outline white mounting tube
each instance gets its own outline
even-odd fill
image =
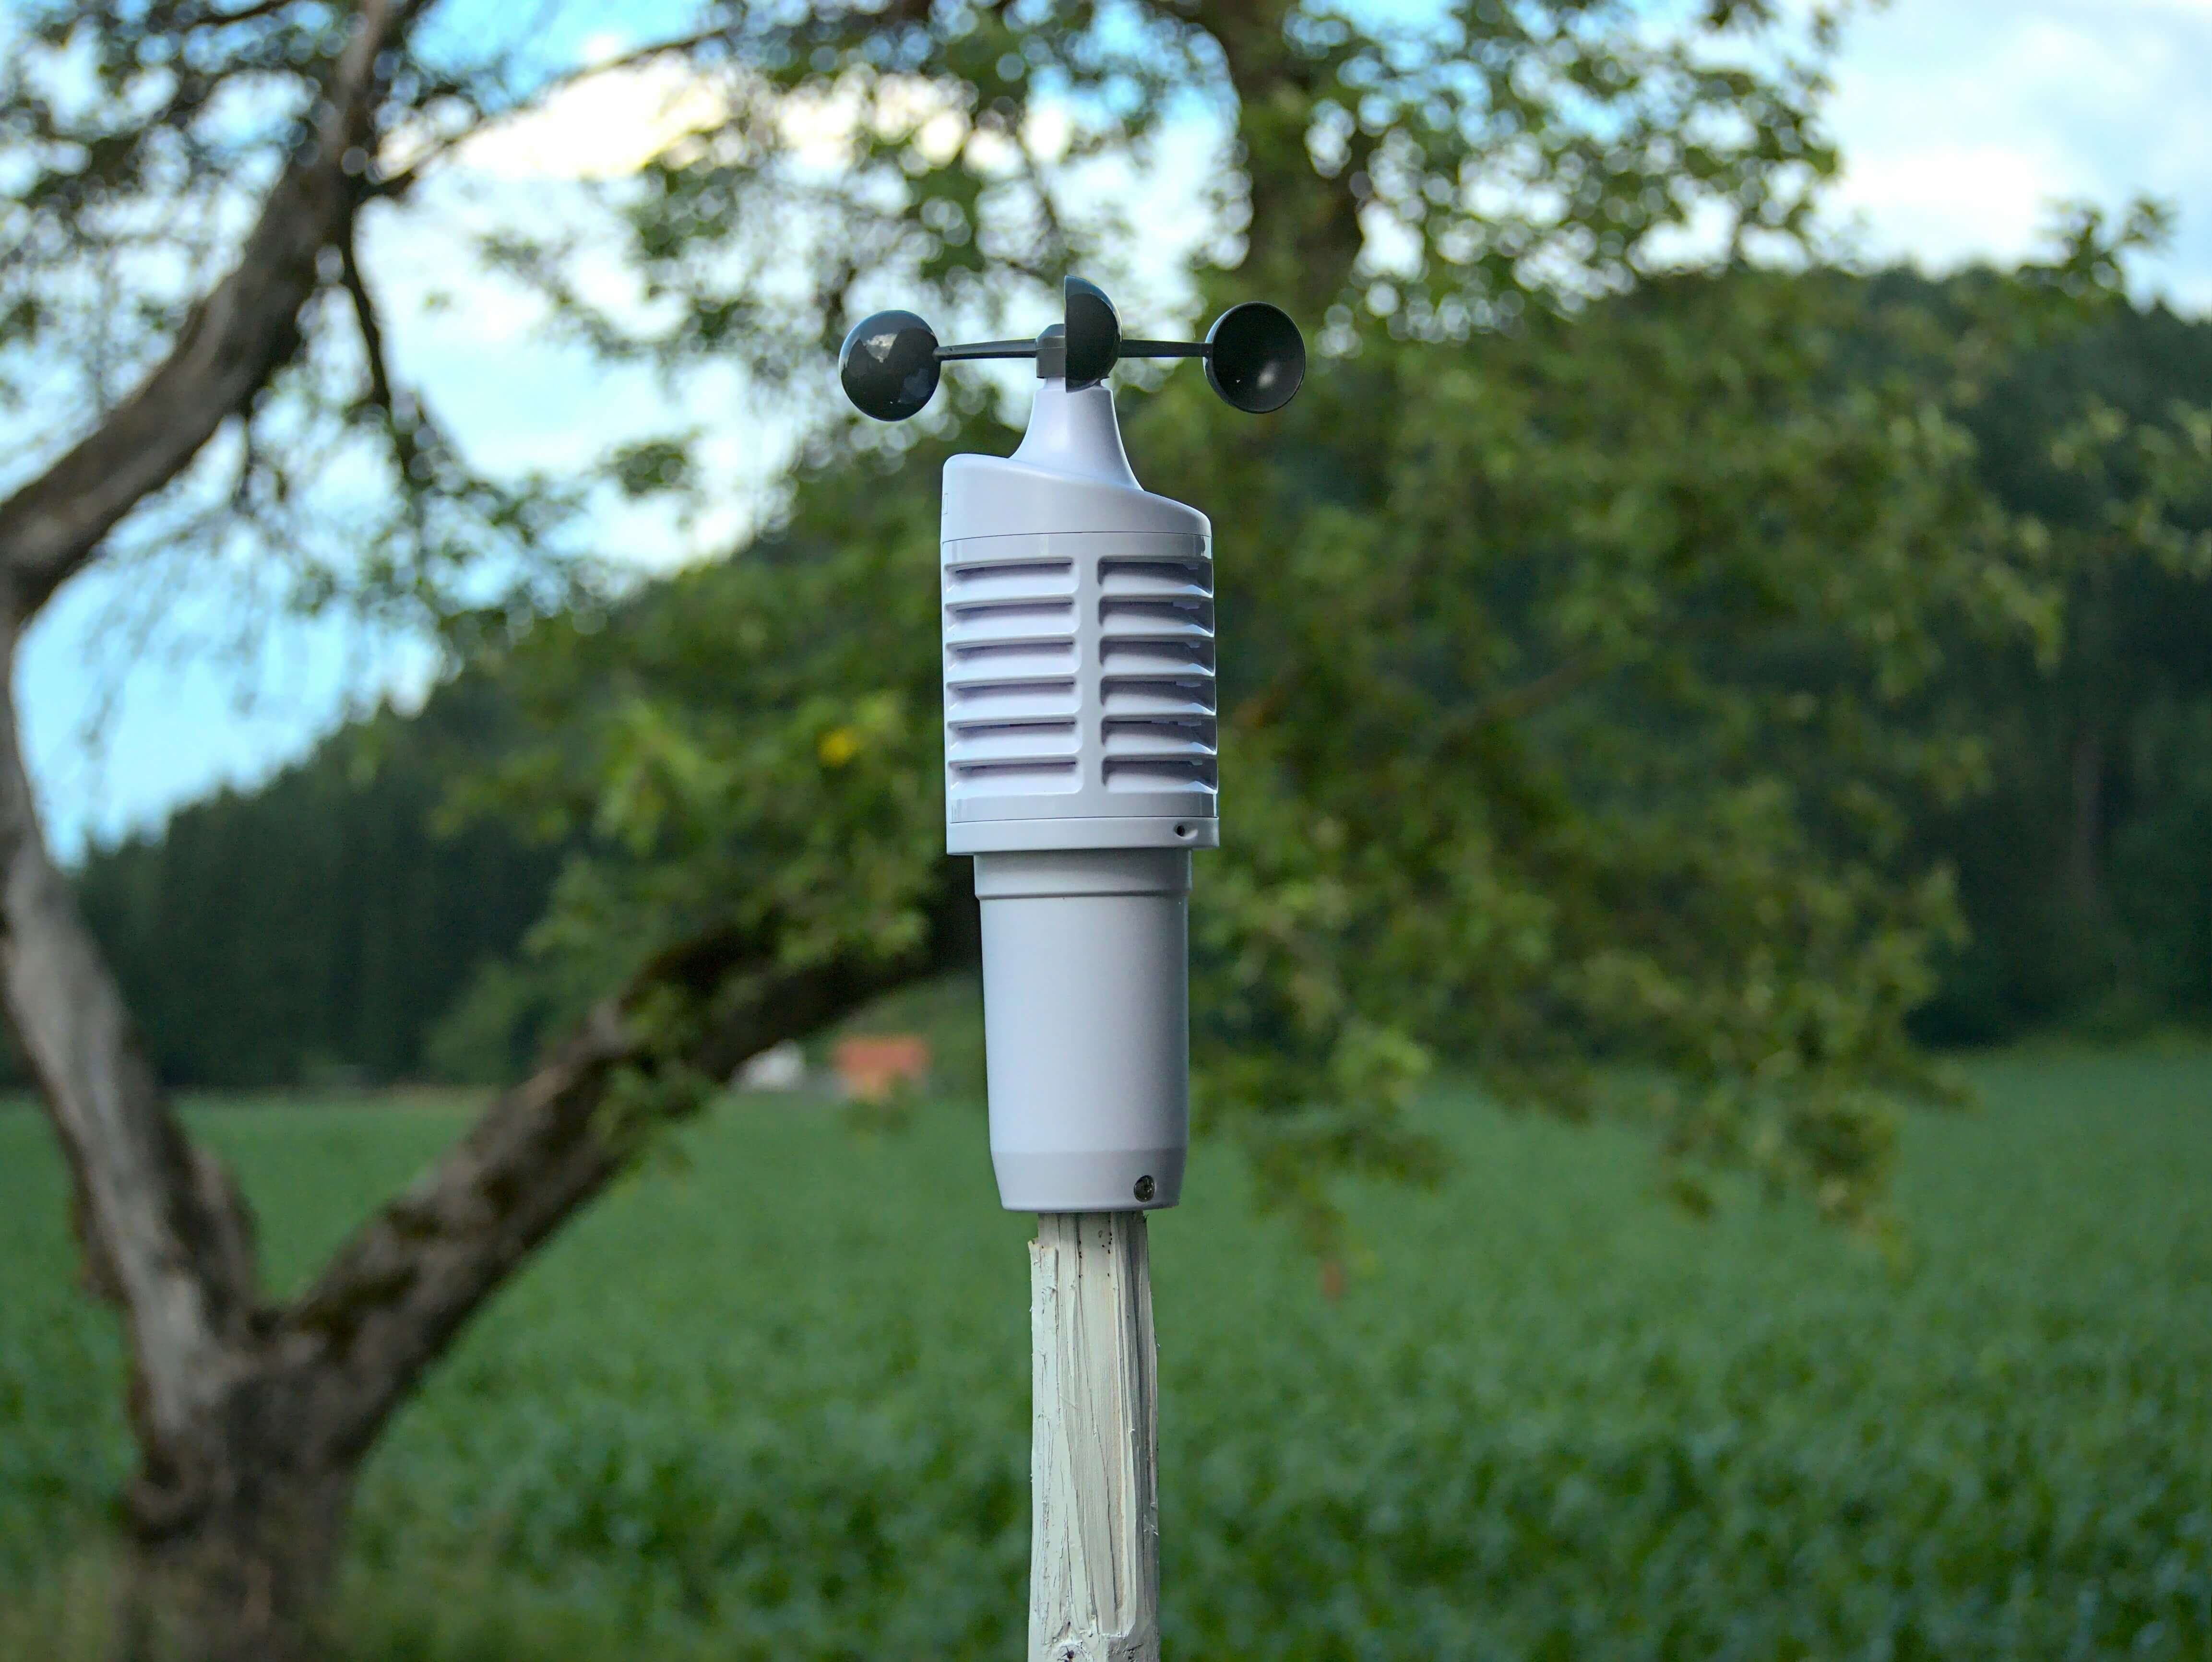
[[[1192,860],[1185,850],[1136,848],[978,854],[975,879],[981,914],[990,1142],[1003,1203],[1008,1210],[1042,1212],[1127,1210],[1172,1206],[1180,1198],[1188,1136],[1187,911]]]
[[[1124,1211],[1171,1206],[1179,1199],[1188,1140],[1188,907],[1191,849],[1218,846],[1211,523],[1194,509],[1142,490],[1127,465],[1108,389],[1041,382],[1026,436],[1012,458],[956,456],[945,466],[942,555],[948,852],[973,855],[981,909],[991,1144],[1005,1207],[1042,1213]]]

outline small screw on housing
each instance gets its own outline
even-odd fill
[[[1149,1174],[1139,1177],[1133,1186],[1133,1196],[1139,1202],[1148,1202],[1152,1199],[1156,1192],[1154,1179]]]

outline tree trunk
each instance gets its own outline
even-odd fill
[[[2075,737],[2069,759],[2069,815],[2066,877],[2070,901],[2084,920],[2101,920],[2105,911],[2101,867],[2106,821],[2104,797],[2106,755],[2100,734],[2086,724]]]
[[[1237,294],[1261,293],[1302,314],[1310,330],[1349,282],[1365,242],[1359,215],[1376,139],[1361,128],[1349,134],[1343,166],[1331,177],[1316,168],[1308,143],[1326,66],[1294,49],[1286,33],[1291,0],[1212,0],[1197,13],[1220,50],[1237,97],[1237,141],[1249,197],[1245,256],[1237,269]]]
[[[243,1415],[233,1415],[235,1441],[209,1440],[197,1453],[190,1483],[161,1489],[143,1477],[131,1497],[129,1543],[118,1603],[120,1662],[312,1662],[325,1653],[325,1620],[337,1569],[356,1475],[352,1462],[298,1458]]]

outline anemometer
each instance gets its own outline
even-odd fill
[[[1159,1662],[1156,1370],[1146,1213],[1180,1201],[1188,1137],[1188,908],[1194,850],[1218,846],[1214,588],[1211,524],[1202,512],[1141,488],[1124,451],[1106,377],[1121,359],[1199,357],[1214,391],[1240,410],[1278,410],[1298,391],[1306,362],[1301,334],[1279,308],[1250,302],[1225,312],[1201,343],[1123,339],[1114,306],[1096,285],[1069,278],[1062,320],[1031,339],[946,346],[911,312],[881,312],[856,325],[842,345],[840,378],[855,406],[880,421],[906,420],[927,407],[948,361],[1034,358],[1038,385],[1025,435],[1012,457],[954,455],[944,466],[940,567],[947,852],[972,857],[981,924],[990,1151],[1004,1207],[1039,1214],[1031,1256],[1032,1486],[1029,1662]]]
[[[981,915],[990,1143],[1004,1206],[1036,1212],[1127,1211],[1173,1206],[1180,1198],[1188,1131],[1187,907],[1193,849],[1218,846],[1214,589],[1209,520],[1200,511],[1141,489],[1125,454],[1106,378],[1119,360],[1198,357],[1218,396],[1250,414],[1279,410],[1297,392],[1306,367],[1303,337],[1284,311],[1257,301],[1231,307],[1199,343],[1124,339],[1113,304],[1095,284],[1066,279],[1064,319],[1032,339],[945,346],[914,312],[879,312],[853,329],[840,354],[842,386],[860,411],[882,421],[906,420],[928,404],[946,361],[1034,358],[1039,383],[1026,434],[1012,458],[957,455],[944,468],[941,574],[948,852],[972,856]]]
[[[946,361],[1035,358],[1038,379],[1062,382],[1069,392],[1098,385],[1120,360],[1201,358],[1210,385],[1226,403],[1249,414],[1268,414],[1290,403],[1302,383],[1306,361],[1303,338],[1287,313],[1262,301],[1234,306],[1217,319],[1202,343],[1123,338],[1115,310],[1101,288],[1073,276],[1065,282],[1065,319],[1030,340],[1010,340],[943,346],[922,318],[896,309],[871,315],[848,333],[840,354],[841,382],[849,398],[861,412],[884,422],[906,419],[927,407]]]

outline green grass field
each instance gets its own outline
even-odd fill
[[[1232,1156],[1203,1150],[1182,1210],[1156,1221],[1166,1650],[1172,1659],[2212,1658],[2212,1052],[2154,1055],[2018,1054],[1980,1065],[1986,1111],[1911,1125],[1903,1188],[1917,1266],[1903,1277],[1796,1210],[1741,1196],[1710,1223],[1668,1210],[1632,1137],[1503,1117],[1462,1097],[1427,1109],[1459,1156],[1439,1192],[1358,1191],[1361,1271],[1334,1305],[1285,1228],[1253,1216]],[[344,1604],[350,1648],[362,1659],[1013,1658],[1020,1653],[1027,1538],[1026,1221],[996,1211],[976,1109],[936,1104],[905,1134],[859,1137],[823,1111],[730,1103],[576,1227],[493,1307],[394,1428],[366,1477]],[[0,1110],[0,1651],[45,1658],[94,1643],[106,1507],[127,1470],[113,1324],[74,1291],[61,1175],[37,1115]],[[455,1131],[454,1111],[260,1103],[198,1111],[256,1196],[276,1279],[294,1284],[362,1211]]]

